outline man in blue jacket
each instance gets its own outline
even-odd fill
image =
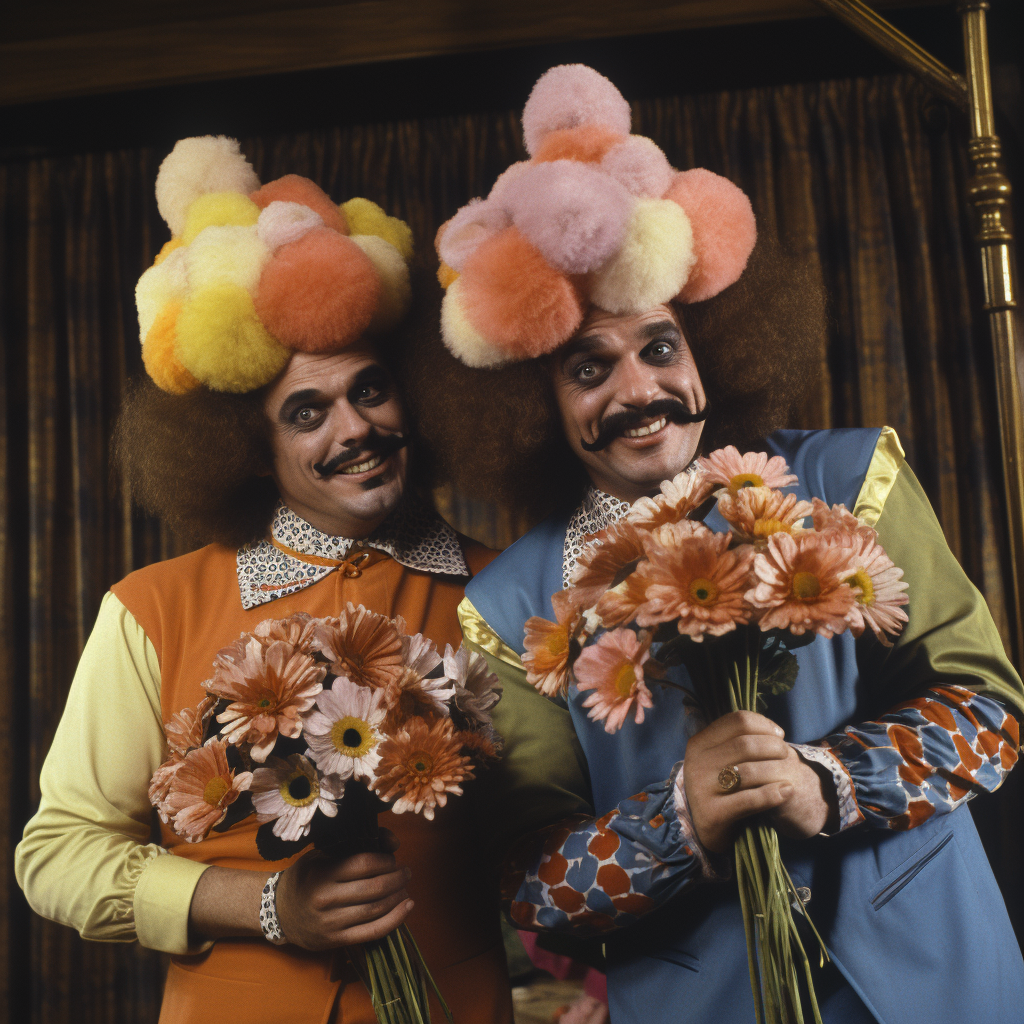
[[[965,803],[976,794],[997,789],[1016,760],[1024,694],[981,596],[960,569],[892,430],[783,431],[756,438],[775,379],[749,387],[756,351],[690,351],[688,304],[713,297],[738,279],[754,245],[753,215],[739,190],[706,171],[673,172],[650,141],[629,135],[628,109],[612,84],[588,68],[554,68],[539,80],[523,114],[530,158],[500,177],[490,196],[463,209],[439,232],[445,345],[464,363],[478,367],[520,361],[502,378],[518,387],[533,381],[535,403],[547,403],[564,443],[547,446],[557,474],[529,480],[534,491],[579,488],[571,500],[501,555],[469,585],[461,613],[465,635],[501,676],[506,690],[495,723],[512,740],[504,767],[517,793],[565,820],[520,844],[508,895],[517,925],[602,937],[613,1021],[748,1023],[754,1016],[741,911],[726,855],[737,830],[753,815],[764,815],[783,834],[783,859],[832,957],[814,978],[825,1024],[1020,1018],[1024,967],[1006,912]],[[891,649],[869,636],[819,637],[798,651],[799,672],[792,690],[769,699],[765,715],[736,712],[705,726],[688,713],[678,690],[659,690],[645,718],[612,734],[588,717],[583,695],[571,684],[565,698],[543,696],[526,681],[524,631],[530,618],[564,621],[564,602],[551,600],[571,583],[587,536],[623,519],[631,506],[688,468],[701,449],[705,428],[784,460],[799,482],[785,487],[799,499],[842,504],[872,528],[909,585],[908,626]],[[569,641],[553,630],[550,648],[526,657],[532,680],[552,693]],[[474,441],[486,452],[487,423],[476,420]],[[729,529],[714,510],[703,519],[714,531]],[[544,423],[524,406],[521,419]]]

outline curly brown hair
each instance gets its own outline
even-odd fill
[[[535,521],[563,502],[577,500],[585,478],[583,467],[565,441],[552,385],[543,360],[532,360],[493,370],[467,368],[447,352],[439,338],[437,314],[428,330],[422,326],[401,363],[407,394],[432,459],[434,475],[468,496],[499,503],[525,519]],[[804,260],[767,238],[760,239],[740,281],[709,301],[676,307],[703,381],[711,410],[701,441],[705,452],[729,443],[748,449],[773,430],[792,423],[800,405],[819,376],[825,327],[825,294]]]

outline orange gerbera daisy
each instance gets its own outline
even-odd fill
[[[354,683],[374,687],[385,687],[397,678],[404,666],[402,635],[394,622],[386,616],[372,612],[363,606],[354,606],[350,601],[339,617],[319,620],[315,629],[316,645],[330,663],[329,670],[332,674],[344,676]]]
[[[617,732],[632,711],[637,725],[643,722],[645,709],[653,706],[653,698],[644,681],[644,666],[649,658],[650,634],[640,641],[631,629],[620,628],[604,634],[593,644],[584,647],[572,670],[580,691],[594,691],[583,703],[591,720],[603,722],[606,733]]]
[[[762,630],[783,629],[799,635],[810,629],[827,638],[846,631],[847,617],[855,604],[855,592],[846,581],[853,569],[852,560],[853,549],[846,539],[836,535],[807,532],[794,537],[786,533],[778,533],[770,537],[765,551],[755,555],[754,568],[758,583],[746,593],[747,600],[756,608],[765,610],[759,622]]]
[[[567,684],[570,656],[575,653],[573,646],[581,621],[581,615],[566,591],[561,591],[552,596],[552,603],[557,622],[553,622],[535,616],[525,621],[525,651],[522,660],[527,672],[527,681],[545,695],[553,696],[563,691]]]
[[[734,630],[737,625],[749,622],[753,611],[744,596],[752,581],[753,549],[746,544],[730,549],[731,535],[704,530],[687,536],[676,525],[660,528],[656,544],[648,545],[649,560],[638,573],[645,587],[646,597],[636,616],[637,623],[645,627],[676,620],[678,632],[700,642],[705,634],[717,636]]]
[[[160,807],[161,815],[169,820],[176,833],[185,837],[188,843],[200,842],[225,817],[228,807],[251,785],[252,773],[244,772],[235,775],[234,770],[229,767],[226,754],[228,744],[220,740],[211,740],[207,745],[193,749],[186,756],[173,776],[169,790]]]
[[[253,635],[266,645],[276,641],[286,642],[305,654],[310,654],[317,650],[315,639],[315,630],[318,621],[306,613],[298,612],[284,619],[266,619],[259,623],[253,631]]]
[[[743,487],[734,494],[730,492],[723,493],[718,500],[718,509],[741,541],[753,542],[762,546],[770,536],[778,532],[797,533],[802,531],[804,519],[811,514],[813,505],[809,502],[767,487]]]
[[[830,506],[815,496],[812,500],[812,513],[814,529],[820,533],[835,531],[844,534],[861,535],[873,538],[877,537],[875,530],[871,527],[863,523],[842,504]]]
[[[172,759],[181,760],[190,749],[202,745],[205,725],[216,704],[216,698],[207,695],[196,708],[185,708],[173,715],[170,721],[165,724],[164,729]]]
[[[278,734],[295,739],[301,732],[300,715],[311,707],[317,694],[321,692],[327,668],[283,641],[275,641],[266,646],[252,637],[245,645],[242,659],[237,657],[237,644],[216,656],[214,677],[203,685],[209,693],[232,702],[216,719],[223,725],[221,733],[229,743],[252,743],[251,756],[255,761],[263,762],[274,746]]]
[[[381,757],[373,787],[383,801],[392,802],[390,810],[395,813],[421,813],[429,820],[433,819],[436,806],[444,807],[449,793],[462,795],[461,782],[474,777],[470,758],[461,754],[463,739],[455,730],[450,719],[439,719],[431,724],[419,718],[413,718],[394,736],[385,740],[379,749]]]
[[[643,557],[643,542],[640,528],[625,519],[588,537],[570,577],[572,586],[570,597],[578,608],[584,609],[593,607],[613,583],[616,577],[632,562]]]
[[[893,646],[884,634],[898,635],[908,618],[902,607],[908,603],[909,598],[904,592],[909,586],[903,579],[903,570],[894,565],[874,536],[862,533],[854,537],[852,544],[852,562],[857,570],[845,580],[855,591],[855,601],[847,617],[854,635],[859,636],[867,625],[885,647]]]
[[[708,485],[718,484],[727,488],[734,495],[741,489],[747,487],[759,487],[780,488],[797,482],[797,477],[789,472],[789,467],[781,456],[769,456],[763,452],[749,452],[741,455],[735,446],[730,445],[701,458],[698,463],[706,473]]]
[[[651,530],[668,523],[674,523],[686,518],[710,497],[714,484],[698,466],[684,471],[660,485],[661,494],[654,497],[642,497],[632,505],[625,519],[643,529]]]

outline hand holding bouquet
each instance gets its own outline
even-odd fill
[[[418,813],[429,819],[474,776],[474,766],[497,757],[500,742],[490,723],[490,710],[500,698],[500,686],[481,656],[447,647],[442,657],[426,636],[406,634],[404,623],[350,604],[338,618],[315,619],[301,613],[282,620],[266,620],[216,655],[213,676],[203,684],[208,695],[198,707],[179,711],[165,727],[171,757],[153,775],[149,795],[161,818],[189,842],[201,842],[212,830],[223,831],[254,812],[260,824],[256,838],[258,850],[267,861],[288,858],[311,844],[338,858],[381,849],[376,816],[383,811]],[[403,925],[397,932],[364,947],[358,962],[381,1024],[421,1024],[429,1021],[427,985],[434,986],[409,930]]]
[[[887,647],[905,622],[906,582],[878,543],[876,532],[840,505],[801,500],[781,489],[798,481],[781,457],[739,452],[732,446],[700,459],[692,469],[662,484],[658,497],[639,499],[622,520],[592,536],[581,554],[569,588],[552,597],[557,622],[534,618],[527,621],[524,662],[528,680],[546,695],[564,692],[571,680],[587,696],[582,705],[611,734],[626,726],[628,718],[639,724],[654,705],[651,684],[679,686],[664,675],[666,667],[685,664],[691,681],[686,696],[706,723],[734,710],[761,711],[764,691],[778,694],[792,688],[799,668],[793,650],[819,636],[831,638],[848,630],[858,637],[868,628]],[[820,1023],[808,959],[793,917],[793,908],[813,927],[782,862],[775,830],[752,819],[735,842],[736,874],[747,937],[751,981],[758,1022],[803,1022],[799,974],[803,975],[812,1017]],[[714,532],[694,517],[714,498],[729,532]],[[724,766],[719,782],[726,792],[741,785],[735,766]],[[822,960],[827,956],[816,930]]]

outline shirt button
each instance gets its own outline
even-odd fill
[[[811,901],[811,888],[803,886],[796,889],[796,893],[801,903],[805,905]]]

